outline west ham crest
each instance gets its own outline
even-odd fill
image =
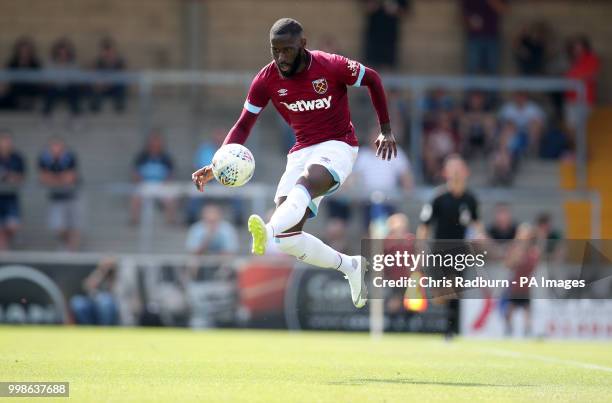
[[[319,94],[324,94],[328,91],[328,86],[327,82],[325,78],[322,78],[312,81],[312,84],[315,91]]]

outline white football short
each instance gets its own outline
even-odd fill
[[[280,197],[287,196],[289,192],[295,185],[298,179],[305,174],[308,166],[315,164],[326,167],[337,183],[326,194],[313,199],[309,206],[313,217],[317,214],[319,205],[324,196],[331,194],[335,191],[343,184],[350,174],[357,157],[359,147],[350,145],[344,142],[335,140],[330,140],[307,147],[288,154],[286,169],[279,182],[274,199],[277,204]]]

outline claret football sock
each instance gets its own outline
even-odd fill
[[[275,236],[282,233],[298,224],[302,219],[311,201],[311,196],[305,187],[301,185],[296,185],[288,194],[286,199],[275,211],[271,218],[268,226],[272,231]]]

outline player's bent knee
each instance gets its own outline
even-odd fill
[[[311,164],[307,169],[304,175],[298,179],[298,183],[304,186],[309,192],[312,198],[320,196],[324,194],[337,183],[336,181],[328,169],[324,166],[316,164]]]
[[[300,222],[293,227],[292,227],[282,233],[286,233],[301,232],[305,223],[310,216],[310,212],[311,213],[309,208],[307,208],[305,213]]]

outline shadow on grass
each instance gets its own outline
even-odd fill
[[[449,382],[425,381],[410,379],[353,379],[350,380],[330,382],[327,384],[332,385],[354,386],[365,385],[374,383],[387,384],[401,384],[424,385],[454,386],[459,387],[532,387],[536,385],[524,384],[505,384],[483,383],[459,382]]]

